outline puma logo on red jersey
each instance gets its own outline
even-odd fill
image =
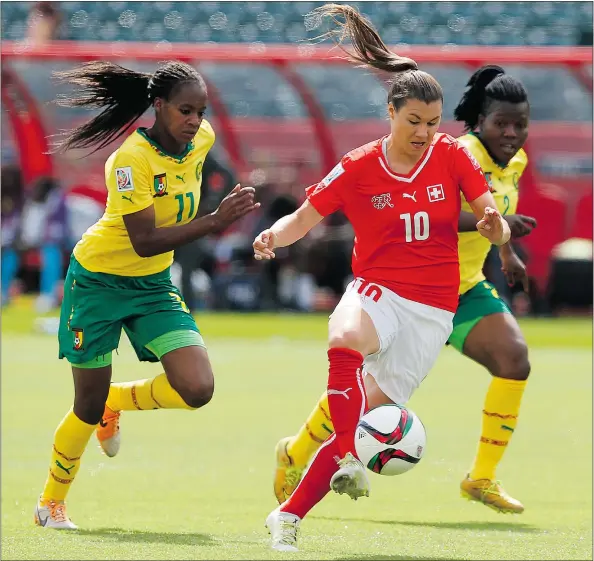
[[[388,193],[372,197],[371,201],[373,205],[376,209],[380,210],[386,207],[394,208],[394,206],[391,202],[391,195]]]

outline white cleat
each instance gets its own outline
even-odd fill
[[[266,525],[271,535],[271,548],[278,551],[293,552],[297,552],[297,536],[301,520],[298,516],[280,511],[280,506],[268,515],[266,521]]]
[[[70,519],[66,513],[65,505],[63,501],[57,501],[52,500],[45,502],[38,502],[35,508],[34,519],[36,525],[47,528],[71,530],[74,530],[78,528]]]
[[[330,486],[332,490],[340,494],[346,494],[355,500],[364,496],[368,497],[370,492],[370,484],[366,472],[365,466],[355,457],[349,451],[344,458],[338,461],[339,469],[333,476],[330,482]]]

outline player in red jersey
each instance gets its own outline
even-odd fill
[[[497,246],[509,241],[511,230],[498,212],[478,163],[460,143],[449,135],[437,133],[442,113],[443,93],[437,81],[412,60],[391,53],[368,21],[350,6],[329,4],[315,10],[320,16],[330,15],[339,26],[341,38],[349,34],[356,51],[350,59],[395,74],[388,98],[390,135],[349,152],[321,182],[306,189],[307,199],[300,208],[258,235],[253,244],[256,259],[274,259],[274,249],[295,243],[326,216],[340,209],[352,223],[355,233],[352,267],[355,278],[330,317],[328,399],[335,432],[320,448],[292,496],[266,518],[274,550],[295,551],[298,522],[331,490],[356,498],[370,495],[365,468],[356,456],[354,438],[357,423],[366,408],[392,402],[405,403],[429,371],[452,330],[452,320],[458,303],[459,272],[457,231],[462,192],[476,217],[478,231]]]

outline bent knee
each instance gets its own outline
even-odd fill
[[[104,397],[100,395],[91,395],[87,396],[76,396],[74,403],[73,410],[77,417],[84,422],[91,425],[95,425],[101,421],[105,408],[105,401],[107,396]]]
[[[365,339],[359,330],[351,329],[338,329],[329,334],[329,348],[343,348],[355,350],[365,355],[366,348],[365,350],[366,343]]]
[[[195,409],[201,408],[210,402],[214,394],[214,380],[211,376],[209,380],[203,380],[198,383],[189,383],[182,388],[179,389],[178,392],[183,400],[190,408]]]
[[[527,380],[530,374],[531,368],[528,356],[528,350],[526,344],[522,342],[515,345],[504,353],[497,357],[496,364],[493,374],[502,378],[517,380]]]

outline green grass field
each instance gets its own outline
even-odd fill
[[[217,382],[214,401],[197,412],[177,411],[128,412],[122,415],[123,445],[118,458],[110,459],[100,454],[93,437],[68,500],[70,516],[82,529],[71,534],[45,530],[33,526],[33,508],[46,476],[54,429],[72,402],[73,390],[67,362],[58,361],[55,337],[32,333],[32,314],[25,306],[3,312],[2,331],[2,559],[379,559],[592,559],[592,324],[586,320],[541,320],[522,323],[531,347],[533,374],[526,393],[519,427],[498,475],[511,493],[524,502],[527,511],[522,516],[501,515],[458,498],[458,484],[472,460],[478,435],[482,403],[489,378],[483,370],[447,347],[410,405],[422,419],[429,435],[425,459],[412,471],[394,479],[372,475],[372,497],[355,502],[330,494],[302,524],[299,554],[280,554],[270,551],[263,520],[276,505],[272,492],[273,450],[278,439],[296,430],[323,390],[326,381],[325,316],[205,316],[198,319],[209,347]],[[124,336],[120,352],[114,359],[116,382],[157,375],[159,365],[138,364]]]

